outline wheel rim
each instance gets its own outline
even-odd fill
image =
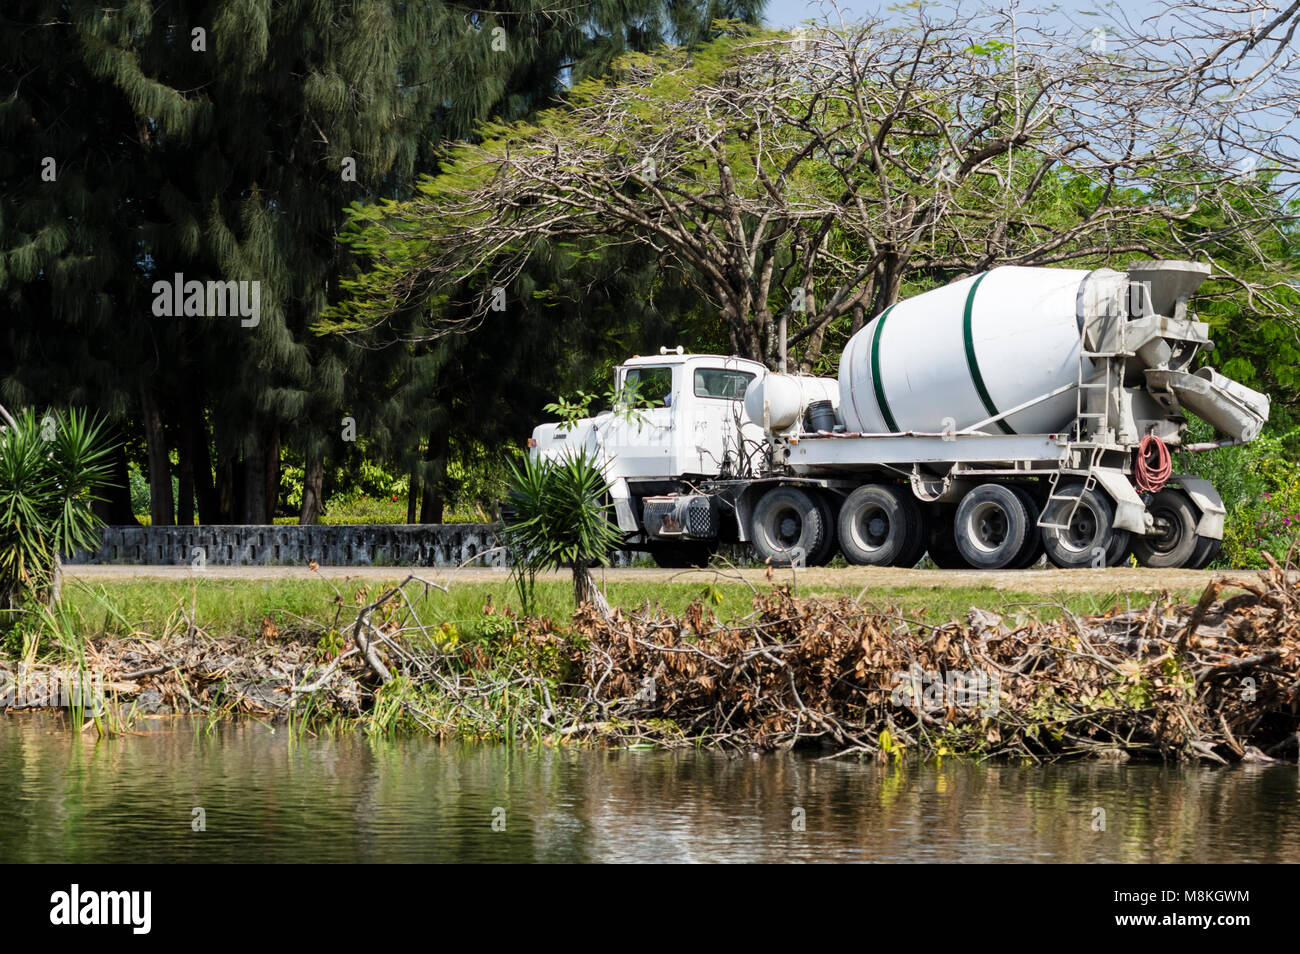
[[[1098,545],[1099,528],[1101,521],[1094,509],[1085,502],[1081,502],[1068,528],[1060,537],[1061,543],[1068,549],[1077,553],[1088,551]]]
[[[888,516],[882,507],[875,505],[868,505],[860,510],[852,524],[852,532],[855,544],[866,551],[878,551],[887,544],[891,536],[892,526]]]
[[[1183,524],[1176,513],[1166,508],[1162,508],[1152,515],[1154,523],[1153,529],[1155,533],[1149,532],[1146,536],[1148,545],[1153,552],[1166,555],[1175,551],[1183,543]]]
[[[966,521],[965,535],[969,543],[983,553],[993,553],[1005,543],[1010,533],[1010,521],[1004,508],[995,501],[985,501],[973,508]]]
[[[796,509],[792,507],[784,507],[774,515],[772,533],[773,541],[778,549],[790,549],[798,543],[802,534],[803,526],[802,518]]]

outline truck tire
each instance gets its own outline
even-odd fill
[[[1109,565],[1120,543],[1126,549],[1128,532],[1120,531],[1123,535],[1117,542],[1114,524],[1114,508],[1109,499],[1094,488],[1083,492],[1068,529],[1042,527],[1042,538],[1047,557],[1052,564],[1060,568],[1084,568]],[[1046,515],[1048,522],[1061,522],[1073,504],[1069,501],[1051,501]],[[1058,484],[1058,492],[1076,495],[1083,486],[1077,480]],[[1100,564],[1094,555],[1101,553]]]
[[[759,559],[774,566],[791,566],[798,555],[802,555],[804,564],[808,565],[811,558],[822,552],[832,531],[828,523],[828,505],[817,500],[814,495],[801,488],[780,486],[768,491],[758,502],[753,513],[751,525],[751,538]]]
[[[1204,569],[1218,557],[1222,548],[1222,540],[1198,535],[1196,548],[1192,559],[1186,566],[1190,569]]]
[[[954,539],[961,554],[974,568],[990,570],[1008,568],[1025,553],[1027,536],[1031,531],[1030,517],[1025,501],[1009,485],[1001,483],[985,483],[968,492],[959,503],[954,520]]]
[[[900,568],[909,569],[915,567],[927,550],[930,541],[931,531],[931,513],[904,489],[904,494],[909,504],[915,509],[917,517],[916,532],[909,537],[908,544],[904,552],[894,565]]]
[[[938,569],[971,569],[971,565],[965,559],[957,548],[953,533],[953,509],[945,506],[941,507],[936,505],[931,509],[927,552],[930,559]]]
[[[713,544],[703,541],[685,541],[681,542],[663,542],[652,544],[648,547],[649,554],[659,568],[680,569],[706,567],[714,552]]]
[[[809,555],[807,559],[807,566],[825,566],[832,560],[837,551],[835,530],[837,518],[838,508],[830,493],[824,491],[810,490],[809,492],[815,503],[822,512],[822,519],[827,531],[822,545],[816,552]]]
[[[847,497],[840,511],[838,526],[840,546],[846,560],[853,565],[896,566],[922,538],[919,506],[905,490],[888,485],[868,484],[857,488]]]
[[[1028,529],[1026,535],[1026,540],[1021,552],[1010,567],[1014,569],[1024,569],[1035,565],[1043,555],[1044,551],[1041,534],[1038,527],[1038,522],[1041,512],[1037,501],[1028,489],[1019,485],[1010,485],[1012,490],[1019,496],[1026,509],[1028,517]]]
[[[1133,550],[1132,543],[1134,536],[1130,531],[1114,527],[1111,546],[1107,550],[1106,567],[1115,567],[1126,563]]]
[[[1146,508],[1156,522],[1145,535],[1134,539],[1131,549],[1143,567],[1166,568],[1190,566],[1196,556],[1198,538],[1195,531],[1198,520],[1196,509],[1186,493],[1176,488],[1166,487],[1153,495]]]

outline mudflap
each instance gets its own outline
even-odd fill
[[[633,506],[628,483],[625,478],[618,478],[610,484],[610,495],[615,507],[615,513],[619,529],[628,533],[635,533],[641,529],[638,523]]]
[[[1096,480],[1115,503],[1116,513],[1114,524],[1116,528],[1127,530],[1140,536],[1145,534],[1147,530],[1145,505],[1126,475],[1118,470],[1103,468],[1095,468],[1092,473]]]
[[[1201,514],[1196,529],[1197,534],[1203,537],[1222,540],[1223,536],[1226,508],[1219,493],[1207,479],[1186,475],[1173,475],[1168,483],[1180,486],[1188,495]]]

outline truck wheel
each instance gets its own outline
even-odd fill
[[[1132,541],[1134,536],[1130,531],[1117,528],[1113,528],[1112,545],[1107,549],[1106,562],[1106,567],[1115,567],[1124,564],[1133,551]]]
[[[841,509],[838,522],[840,546],[848,562],[855,565],[889,566],[898,565],[921,535],[920,509],[906,491],[892,486],[869,484],[856,488],[846,499]]]
[[[650,555],[658,567],[669,569],[681,569],[706,567],[714,552],[713,546],[707,542],[684,541],[679,543],[658,543],[648,546]]]
[[[1026,539],[1021,551],[1010,566],[1015,569],[1025,569],[1037,563],[1044,553],[1042,538],[1037,526],[1040,514],[1040,509],[1037,502],[1028,489],[1018,485],[1011,485],[1011,488],[1021,500],[1025,507],[1028,518]]]
[[[1042,528],[1042,538],[1049,562],[1060,568],[1081,568],[1106,566],[1113,557],[1117,545],[1113,506],[1108,498],[1094,489],[1083,491],[1068,529],[1046,527]],[[1074,503],[1070,501],[1050,501],[1046,518],[1048,522],[1062,522]],[[1058,491],[1072,496],[1078,494],[1082,486],[1077,480],[1058,485]],[[1127,531],[1123,531],[1124,536],[1117,542],[1127,548]]]
[[[974,568],[991,570],[1009,567],[1024,553],[1026,537],[1030,531],[1029,515],[1024,501],[1010,486],[997,483],[986,483],[973,489],[962,498],[954,519],[954,539],[961,554]]]
[[[1147,508],[1155,522],[1145,535],[1134,539],[1132,550],[1143,567],[1166,568],[1189,566],[1196,556],[1197,538],[1195,530],[1198,519],[1196,510],[1187,494],[1177,488],[1165,488],[1154,494]]]
[[[953,533],[953,511],[947,507],[936,507],[931,514],[928,544],[928,556],[938,569],[971,569],[971,565],[961,554],[957,548]]]
[[[1220,554],[1222,547],[1222,540],[1198,535],[1196,547],[1192,559],[1186,566],[1190,569],[1205,569]]]
[[[793,487],[777,487],[770,490],[759,500],[752,517],[752,541],[760,559],[775,566],[790,566],[800,554],[805,565],[825,548],[827,538],[832,532],[828,522],[828,507],[824,502],[820,503],[808,491]]]
[[[915,509],[917,517],[916,531],[909,538],[908,543],[903,553],[894,565],[900,568],[909,569],[915,567],[927,550],[931,535],[931,514],[904,489],[903,493],[908,503]]]
[[[834,499],[828,492],[819,492],[814,490],[809,492],[815,503],[822,512],[822,521],[827,530],[822,546],[815,553],[809,554],[806,563],[810,566],[825,566],[832,560],[837,551],[835,530],[836,526],[837,510]]]

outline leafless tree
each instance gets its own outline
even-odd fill
[[[480,144],[458,146],[449,157],[449,173],[412,202],[391,207],[368,222],[384,237],[375,280],[357,286],[373,318],[457,288],[474,287],[479,301],[455,323],[434,323],[430,336],[461,330],[492,303],[492,289],[507,288],[541,242],[647,244],[716,307],[736,352],[777,365],[782,317],[805,368],[819,361],[829,327],[853,332],[896,300],[905,283],[937,283],[1000,265],[1096,264],[1152,256],[1209,260],[1223,278],[1244,271],[1218,260],[1218,249],[1239,249],[1272,266],[1258,237],[1282,226],[1298,154],[1291,130],[1298,95],[1290,39],[1300,4],[1265,21],[1259,3],[1224,0],[1172,6],[1142,23],[1077,24],[1014,8],[965,12],[926,4],[905,21],[878,18],[847,23],[831,5],[822,23],[793,33],[738,35],[708,49],[628,57],[610,80],[575,88],[569,105],[531,125],[495,130]],[[1280,310],[1277,284],[1240,276],[1261,310]],[[1222,208],[1213,228],[1189,228],[1198,213]]]

